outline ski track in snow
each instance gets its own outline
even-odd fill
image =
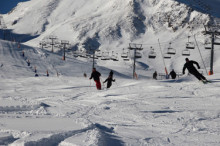
[[[118,145],[130,144],[147,145],[177,145],[183,143],[193,144],[197,145],[204,144],[208,144],[217,145],[219,141],[215,141],[219,136],[219,131],[218,122],[220,121],[219,100],[217,96],[218,93],[214,86],[219,86],[219,83],[212,83],[208,85],[204,85],[198,82],[194,82],[190,84],[182,82],[180,83],[168,83],[152,81],[138,81],[124,85],[128,81],[121,79],[123,83],[118,83],[118,87],[114,84],[110,90],[105,90],[97,91],[92,83],[91,87],[87,85],[88,81],[83,81],[81,86],[75,86],[73,82],[61,85],[63,87],[55,87],[47,86],[49,82],[40,80],[30,79],[23,81],[18,81],[24,79],[20,79],[14,83],[20,82],[20,88],[26,88],[19,91],[20,96],[15,96],[17,92],[14,85],[5,89],[1,94],[1,100],[9,100],[16,105],[10,106],[0,105],[0,115],[3,119],[12,118],[16,121],[17,118],[47,118],[56,117],[61,118],[63,117],[71,119],[85,126],[84,129],[62,132],[56,132],[50,131],[55,134],[45,133],[41,131],[35,132],[25,138],[21,138],[21,135],[12,139],[10,134],[8,138],[3,138],[2,143],[7,143],[12,142],[15,144],[23,143],[26,145],[55,145],[68,143],[77,135],[84,133],[90,134],[88,131],[97,130],[95,143],[98,145],[109,145],[113,144]],[[13,129],[7,129],[7,123],[1,122],[1,127],[6,128],[7,132],[13,134]],[[37,140],[31,141],[32,138],[40,133],[44,135],[48,135]],[[54,79],[61,84],[70,78],[58,78],[60,79]],[[27,85],[36,81],[37,92],[32,87]],[[72,81],[78,80],[70,77]],[[40,94],[32,94],[36,92]],[[19,104],[16,106],[17,101]]]

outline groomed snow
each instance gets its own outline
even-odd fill
[[[179,0],[148,0],[144,1],[136,0],[112,0],[105,3],[101,0],[80,1],[64,0],[32,0],[18,5],[11,13],[3,15],[7,29],[6,40],[15,39],[15,42],[0,40],[0,145],[18,146],[22,145],[29,146],[35,145],[42,146],[54,146],[97,145],[104,146],[131,145],[162,146],[166,145],[183,146],[220,146],[220,95],[219,91],[220,83],[220,55],[219,46],[215,46],[214,67],[214,75],[208,77],[207,73],[210,69],[210,50],[205,50],[204,41],[210,41],[209,35],[203,36],[204,29],[203,25],[208,23],[219,24],[218,0],[206,1],[189,0],[185,1]],[[89,79],[92,68],[92,58],[87,59],[80,57],[75,58],[72,51],[77,49],[83,44],[87,50],[91,46],[105,53],[118,53],[119,61],[104,61],[99,58],[95,62],[95,66],[100,73],[102,82],[107,78],[110,70],[114,70],[114,76],[116,80],[108,91],[103,83],[100,91],[96,90],[94,81]],[[181,74],[186,56],[182,56],[182,51],[186,48],[187,36],[190,36],[190,41],[198,44],[190,53],[189,59],[197,61],[201,67],[200,71],[213,83],[204,84],[200,82],[193,76],[188,76],[188,72],[184,75],[175,80],[159,80],[153,80],[152,75],[155,70],[159,73],[164,73],[165,65],[168,71],[174,70]],[[55,52],[51,53],[51,47],[39,48],[39,42],[43,40],[48,41],[49,35],[56,35],[59,40],[68,40],[71,44],[72,50],[67,50],[66,62],[62,60],[63,51],[55,47]],[[129,61],[124,61],[121,57],[123,47],[127,53],[130,42],[143,44],[142,58],[137,59],[136,68],[138,80],[132,79],[133,63],[132,50],[128,55]],[[163,53],[166,53],[170,43],[177,53],[163,63],[160,46]],[[151,45],[157,54],[155,59],[148,59]],[[212,18],[203,11],[207,5],[211,7],[210,14],[217,17]],[[167,16],[170,16],[172,27],[168,27]],[[49,77],[45,76],[48,70]],[[215,40],[220,42],[218,36]],[[28,67],[27,61],[31,61]],[[34,77],[37,72],[38,77]],[[87,77],[82,76],[86,73]]]
[[[0,145],[48,145],[58,145],[62,146],[71,145],[194,145],[208,145],[217,146],[220,142],[219,128],[220,116],[220,104],[219,93],[220,79],[219,81],[220,70],[216,68],[216,73],[212,76],[206,77],[213,82],[205,85],[191,76],[184,76],[176,80],[155,80],[151,79],[152,71],[138,67],[139,71],[142,75],[139,80],[133,80],[131,77],[132,68],[129,68],[125,65],[120,67],[120,73],[112,68],[115,72],[115,81],[110,89],[96,90],[94,82],[88,79],[91,71],[91,62],[81,61],[69,56],[66,61],[62,61],[60,56],[35,48],[27,47],[21,44],[21,48],[17,48],[16,44],[11,42],[1,41],[1,62],[3,65],[0,69],[1,80],[0,89]],[[96,69],[102,73],[101,81],[106,78],[110,69],[98,66]],[[37,66],[39,77],[34,77],[33,66]],[[51,76],[47,77],[45,71],[48,66],[50,75]],[[25,59],[30,59],[31,65],[27,66]],[[22,56],[21,49],[25,51],[25,57]],[[83,72],[87,73],[88,77],[83,77]],[[35,63],[32,59],[37,58]],[[106,61],[113,66],[112,62]],[[115,69],[119,69],[115,64]],[[59,77],[55,72],[59,72]]]

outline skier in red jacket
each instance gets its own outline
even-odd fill
[[[100,79],[101,74],[97,71],[96,72],[96,68],[93,68],[91,75],[92,76],[88,79],[92,79],[93,78],[96,83],[96,86],[98,90],[101,90],[101,86]]]

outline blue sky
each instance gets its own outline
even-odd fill
[[[7,13],[16,6],[18,2],[30,1],[28,0],[0,0],[0,13],[2,14],[6,14]]]

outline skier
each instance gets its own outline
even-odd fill
[[[28,66],[30,66],[30,61],[28,59],[27,62]]]
[[[86,78],[87,78],[87,74],[85,73],[82,75]]]
[[[101,86],[100,79],[101,74],[97,71],[96,72],[96,68],[93,68],[91,75],[90,79],[89,77],[90,80],[93,78],[96,83],[97,90],[101,90]]]
[[[49,77],[49,73],[47,69],[46,74],[46,76]]]
[[[156,70],[153,74],[153,79],[157,80],[157,72]]]
[[[196,64],[199,70],[200,68],[199,64],[195,61],[191,60],[190,60],[187,58],[185,59],[186,63],[184,65],[182,73],[185,74],[185,69],[187,68],[189,72],[190,73],[194,75],[198,80],[204,82],[208,82],[206,78],[200,73],[198,71],[194,66],[193,64]]]
[[[111,70],[109,74],[109,76],[103,83],[107,82],[107,88],[110,88],[112,84],[112,81],[115,82],[115,79],[113,79],[113,71]]]
[[[174,69],[170,72],[169,76],[170,75],[172,79],[175,79],[176,77],[176,71],[175,73]]]
[[[109,74],[110,77],[111,75],[113,79],[113,71],[111,70]]]
[[[22,51],[22,56],[25,57],[24,51]]]

